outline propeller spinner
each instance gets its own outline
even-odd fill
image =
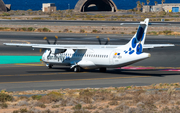
[[[96,37],[98,40],[100,45],[102,45],[101,40],[99,36],[96,36]],[[108,45],[108,44],[110,40],[110,38],[108,36],[106,43],[103,45]]]

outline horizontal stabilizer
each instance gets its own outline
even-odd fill
[[[158,47],[171,47],[176,45],[172,44],[145,44],[143,48],[146,49],[148,49]]]
[[[170,25],[172,24],[166,23],[148,23],[148,25]],[[139,25],[144,23],[120,23],[120,25]]]

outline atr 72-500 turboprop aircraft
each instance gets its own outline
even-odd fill
[[[151,56],[149,53],[144,53],[143,50],[145,48],[164,47],[171,46],[175,46],[172,44],[144,44],[148,26],[150,24],[148,18],[141,22],[139,23],[139,27],[137,31],[137,32],[127,44],[123,45],[64,45],[34,44],[24,44],[8,43],[4,43],[4,45],[17,46],[29,46],[33,48],[37,48],[46,49],[46,50],[42,56],[42,61],[47,64],[45,65],[49,68],[52,68],[53,65],[67,65],[76,72],[78,72],[82,69],[97,69],[99,68],[101,72],[105,72],[106,68],[110,68],[121,67],[129,65],[147,58]]]

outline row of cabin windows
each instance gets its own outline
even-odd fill
[[[72,56],[72,55],[76,57],[84,57],[82,56],[87,57],[95,57],[104,58],[108,58],[108,55],[104,55],[92,54],[69,54],[67,53],[62,55],[68,56]]]

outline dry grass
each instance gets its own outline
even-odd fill
[[[1,94],[2,95],[6,94],[6,96],[2,96],[0,100],[4,100],[0,104],[1,110],[0,108],[0,112],[8,112],[8,110],[13,109],[14,113],[26,112],[30,112],[30,113],[35,111],[40,113],[44,113],[48,112],[49,113],[53,112],[62,113],[66,112],[71,113],[128,113],[141,113],[139,112],[145,113],[145,112],[149,113],[153,112],[162,113],[170,113],[168,112],[177,113],[180,111],[180,91],[174,88],[180,88],[179,83],[165,84],[155,84],[148,86],[142,86],[138,87],[136,86],[118,87],[114,88],[112,87],[108,88],[86,89],[72,89],[74,90],[67,89],[63,89],[51,91],[43,91],[47,94],[41,97],[36,95],[28,98],[23,96],[15,97],[11,100],[5,99],[3,98],[10,97],[14,94],[18,94],[18,93],[22,94],[25,92],[10,92],[2,91]],[[35,94],[29,91],[27,92]]]
[[[27,10],[28,11],[18,10],[13,10],[6,13],[0,13],[0,18],[5,19],[23,19],[28,20],[26,19],[39,20],[90,20],[109,21],[140,21],[145,19],[146,18],[150,18],[151,21],[161,21],[163,18],[165,22],[166,21],[180,21],[179,17],[179,13],[168,13],[161,11],[163,12],[149,13],[141,13],[134,10],[122,10],[116,13],[110,13],[104,12],[98,13],[94,13],[94,15],[89,15],[86,13],[79,13],[75,12],[72,10],[59,10],[55,12],[51,13],[42,12],[41,10],[37,11]],[[129,14],[124,14],[127,13]]]
[[[4,27],[4,25],[1,25],[0,27],[0,31],[8,31],[25,32],[53,32],[60,33],[58,32],[67,33],[89,33],[112,34],[120,34],[124,35],[125,34],[132,35],[136,33],[137,31],[136,27],[130,27],[120,26],[115,28],[112,26],[108,26],[104,27],[100,26],[80,26],[82,27],[74,26],[47,26],[43,28],[38,27],[34,25],[31,26],[21,25],[21,27],[14,26],[8,25],[8,27]],[[179,36],[180,34],[179,29],[180,31],[180,28],[178,27],[175,28],[167,26],[165,27],[160,26],[162,27],[149,27],[147,34],[148,35],[168,35]],[[158,31],[153,31],[156,30]]]

